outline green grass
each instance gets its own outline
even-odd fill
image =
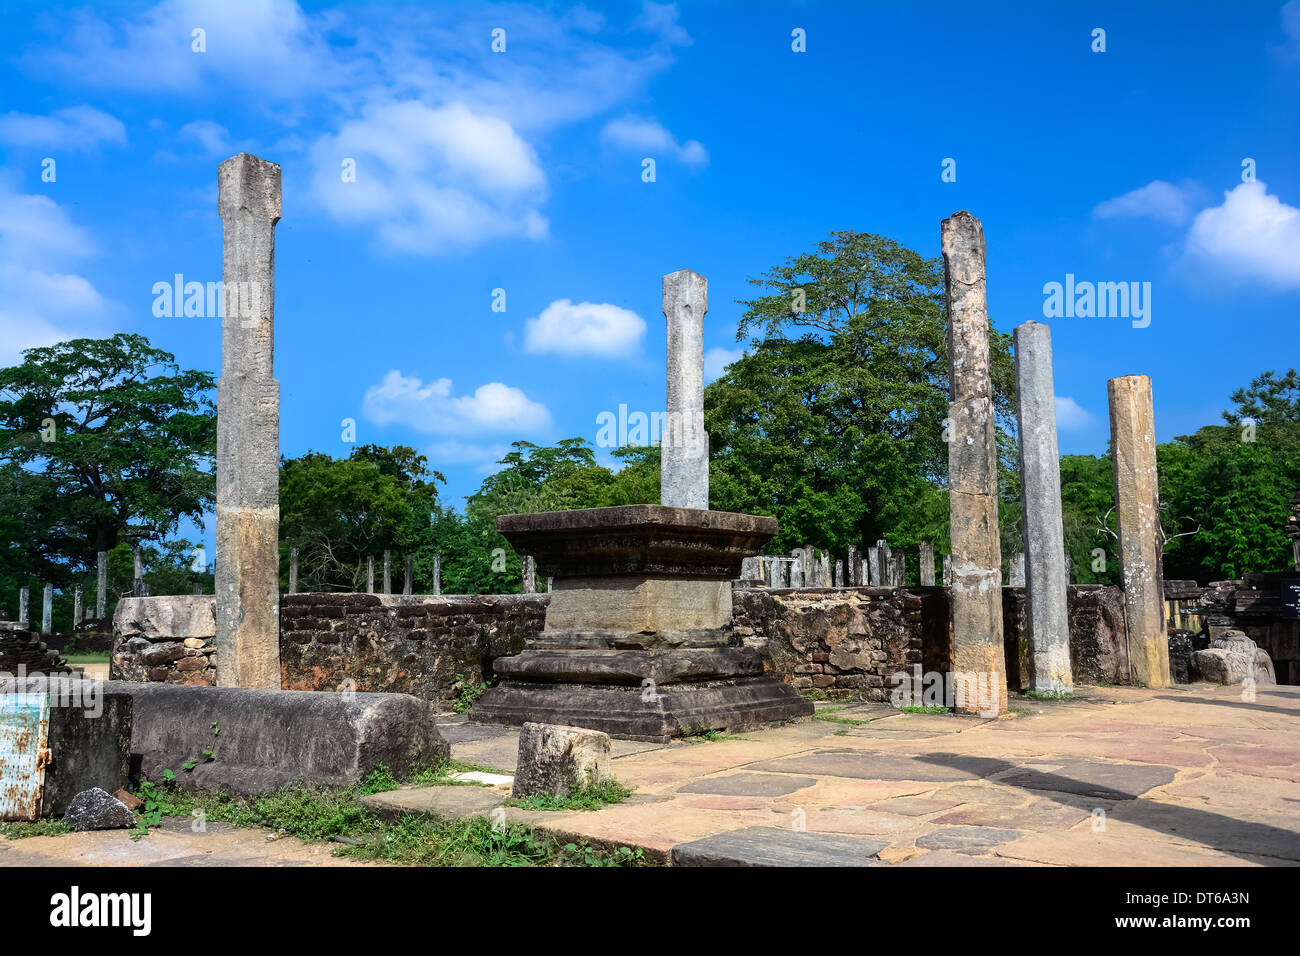
[[[823,708],[815,713],[812,719],[841,724],[859,726],[869,723],[869,719],[858,719],[838,716],[838,712],[845,710],[847,705]]]
[[[35,837],[61,835],[71,832],[70,828],[58,820],[39,820],[35,821],[22,821],[0,822],[0,836],[13,840]]]
[[[508,800],[502,805],[534,810],[551,811],[598,810],[607,805],[620,803],[634,792],[621,784],[612,777],[606,777],[598,782],[564,797],[545,795],[517,800],[513,799]]]
[[[1051,691],[1043,692],[1031,690],[1024,691],[1024,696],[1036,700],[1064,700],[1073,699],[1073,693],[1068,691]]]
[[[346,787],[295,786],[252,798],[235,797],[225,792],[188,792],[170,783],[140,789],[153,795],[159,816],[193,817],[199,815],[208,822],[223,822],[238,827],[266,828],[315,842],[341,837],[360,842],[335,847],[335,855],[384,863],[420,866],[524,866],[547,865],[604,866],[638,865],[645,862],[640,848],[619,848],[609,851],[565,845],[524,825],[495,825],[483,816],[450,822],[409,814],[392,823],[372,813],[357,799],[369,792],[381,792],[396,780],[386,768],[379,768],[362,783]]]
[[[926,706],[916,705],[905,705],[898,708],[901,713],[910,714],[935,715],[946,715],[950,713],[947,707],[935,705]]]
[[[88,652],[78,652],[74,651],[63,655],[63,659],[71,666],[83,666],[95,664],[107,664],[110,660],[110,655],[106,652],[102,653]]]

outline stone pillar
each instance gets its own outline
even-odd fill
[[[288,593],[293,594],[297,593],[297,585],[299,561],[299,548],[292,548],[290,555],[289,584]]]
[[[953,580],[951,601],[953,640],[953,671],[960,712],[996,716],[1006,711],[1006,672],[1003,642],[1001,559],[998,518],[996,426],[989,362],[989,324],[986,306],[985,241],[981,223],[967,212],[958,212],[941,224],[948,320],[947,344],[950,374],[949,433],[949,485]]]
[[[384,552],[383,569],[383,594],[388,595],[392,594],[391,571],[391,551],[386,549]]]
[[[413,595],[413,556],[407,555],[405,558],[405,571],[403,591],[403,595]]]
[[[847,586],[855,587],[862,584],[861,577],[861,563],[859,557],[859,548],[855,545],[849,545],[847,553],[846,568],[848,575]]]
[[[97,583],[96,606],[96,619],[101,620],[105,618],[106,612],[108,557],[107,552],[102,551],[97,554]]]
[[[49,584],[45,584],[43,592],[42,619],[41,630],[42,634],[52,634],[52,617],[53,587]]]
[[[919,580],[921,586],[935,586],[935,558],[933,545],[926,541],[920,541],[919,546]]]
[[[942,556],[942,583],[944,587],[951,587],[953,581],[952,558],[951,554],[947,554]]]
[[[818,573],[819,577],[818,586],[824,588],[828,588],[832,586],[831,575],[830,554],[824,550],[820,552],[818,559]]]
[[[218,686],[267,689],[281,688],[279,644],[279,383],[273,376],[274,312],[274,235],[281,213],[281,167],[243,152],[220,164],[218,209],[223,229],[223,268],[222,365],[218,388],[216,491],[215,647]]]
[[[837,559],[834,564],[834,572],[833,587],[840,588],[847,586],[845,579],[845,565],[843,560]]]
[[[141,548],[137,545],[133,550],[133,582],[132,595],[138,597],[145,596],[146,591],[143,579],[143,561]]]
[[[77,585],[74,590],[73,628],[80,624],[83,618],[83,590],[81,585]]]
[[[29,610],[30,596],[30,591],[28,587],[21,587],[19,595],[19,601],[18,622],[23,625],[24,629],[30,630],[30,614]]]
[[[1146,376],[1128,376],[1111,379],[1108,386],[1119,552],[1132,683],[1153,687],[1170,686],[1167,631],[1164,613],[1156,451],[1151,380]]]
[[[661,439],[661,504],[674,507],[709,509],[709,473],[708,440],[703,423],[703,318],[707,310],[707,279],[690,270],[682,270],[663,277],[662,290],[663,311],[667,321],[667,418],[665,432]]]
[[[795,549],[791,551],[789,577],[789,587],[794,588],[800,588],[804,587],[805,570],[803,564],[802,553],[801,549]]]
[[[880,571],[880,560],[878,547],[867,547],[867,558],[865,559],[866,577],[866,584],[873,586],[881,586]]]
[[[523,593],[528,594],[536,593],[535,573],[535,561],[532,555],[524,555],[521,559]]]
[[[431,593],[435,595],[441,595],[441,554],[436,552],[433,556],[433,576],[432,589]]]
[[[1024,552],[1012,552],[1008,558],[1008,578],[1007,585],[1013,587],[1026,587],[1026,556]]]
[[[1026,554],[1013,555],[1011,574],[1013,587],[1018,579],[1026,588],[1026,620],[1030,689],[1039,692],[1071,692],[1073,684],[1069,645],[1068,574],[1064,543],[1050,327],[1030,320],[1014,329],[1022,508]]]
[[[373,556],[367,556],[367,593],[371,594],[375,593],[374,588],[374,560]]]
[[[902,553],[890,553],[890,576],[891,586],[896,587],[906,587],[906,580],[905,555]]]

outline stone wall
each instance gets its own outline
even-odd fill
[[[281,665],[285,689],[312,690],[337,689],[352,680],[356,690],[407,693],[447,705],[458,699],[463,688],[486,682],[493,676],[492,660],[523,650],[525,637],[542,629],[549,594],[412,596],[346,593],[284,595],[281,601]]]
[[[216,686],[213,639],[215,635],[215,598],[211,595],[181,595],[160,597],[129,597],[120,600],[114,615],[114,640],[110,663],[110,679],[115,680],[177,683],[195,686]]]
[[[26,674],[65,674],[73,672],[56,650],[47,646],[36,632],[5,628],[0,630],[0,674],[17,675],[21,671]]]
[[[1261,574],[1247,574],[1243,580],[1214,582],[1202,591],[1199,601],[1208,638],[1215,639],[1228,629],[1243,630],[1258,647],[1267,652],[1272,660],[1278,684],[1300,684],[1300,621],[1282,617],[1281,578],[1297,576],[1294,571]]]
[[[935,589],[918,589],[917,593],[897,588],[861,587],[842,589],[734,589],[733,598],[735,636],[762,653],[771,674],[805,692],[819,691],[830,697],[882,701],[888,699],[891,675],[924,663],[923,639],[924,591],[933,601]]]

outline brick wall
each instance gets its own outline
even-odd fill
[[[48,674],[71,673],[71,669],[56,650],[49,648],[38,633],[5,628],[0,630],[0,675],[18,675],[20,667],[27,674]]]
[[[336,689],[353,680],[356,690],[407,693],[449,705],[459,697],[462,686],[479,684],[492,676],[492,660],[523,650],[525,637],[542,629],[549,595],[419,596],[356,594],[295,594],[281,597],[281,667],[285,689],[314,690]]]

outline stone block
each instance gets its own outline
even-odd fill
[[[549,795],[562,797],[596,784],[606,775],[611,753],[611,740],[607,733],[581,728],[529,722],[523,724],[520,732],[518,756],[512,794],[515,799]]]
[[[1240,684],[1250,679],[1261,685],[1272,685],[1277,683],[1271,660],[1266,652],[1259,648],[1243,631],[1230,629],[1212,641],[1209,648],[1192,653],[1192,668],[1201,680],[1226,685]]]
[[[216,634],[215,599],[214,595],[176,595],[151,597],[128,597],[120,600],[113,618],[113,629],[121,639],[141,636],[155,640],[159,639],[212,638]]]
[[[129,828],[135,824],[134,814],[123,803],[101,788],[92,788],[75,795],[63,816],[63,822],[73,830],[78,831]]]

